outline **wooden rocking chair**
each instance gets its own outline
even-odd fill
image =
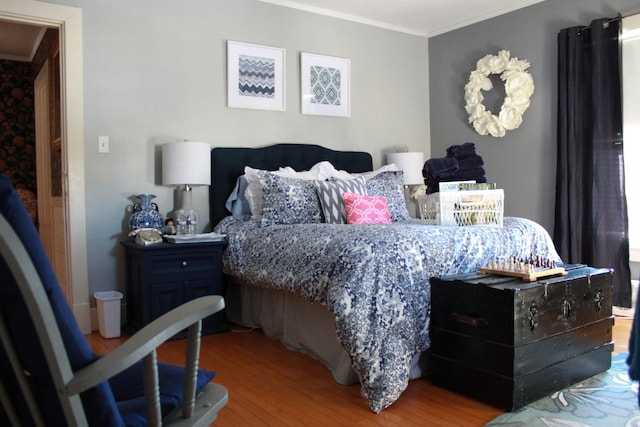
[[[201,319],[224,308],[224,300],[219,296],[208,296],[193,300],[156,319],[106,356],[98,356],[93,352],[79,329],[46,256],[34,225],[8,178],[0,175],[0,355],[0,425],[122,426],[145,425],[187,425],[208,426],[215,420],[218,412],[228,401],[227,391],[222,385],[210,382],[215,373],[198,368]],[[156,362],[156,347],[186,327],[189,332],[185,368]]]

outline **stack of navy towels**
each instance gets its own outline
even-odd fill
[[[477,154],[474,143],[467,142],[460,145],[453,145],[446,149],[447,156],[443,158],[433,158],[426,161],[423,168],[422,172],[427,188],[426,193],[431,194],[439,191],[439,183],[441,182],[474,180],[478,183],[487,183],[484,167],[484,163],[482,157]]]

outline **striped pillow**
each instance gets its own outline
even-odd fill
[[[342,196],[343,192],[366,195],[366,181],[364,177],[360,177],[355,179],[345,180],[314,181],[324,216],[324,222],[332,224],[346,224],[347,220],[345,206]]]

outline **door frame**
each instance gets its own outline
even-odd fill
[[[67,269],[70,273],[69,280],[70,303],[75,317],[83,333],[91,333],[87,256],[84,157],[83,78],[82,12],[80,8],[49,3],[33,0],[4,0],[0,6],[0,19],[16,22],[34,24],[58,29],[60,40],[61,101],[62,129],[62,175],[67,253]]]

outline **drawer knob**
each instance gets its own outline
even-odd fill
[[[181,263],[181,267],[184,268],[186,268],[188,265],[187,261],[182,261]]]

